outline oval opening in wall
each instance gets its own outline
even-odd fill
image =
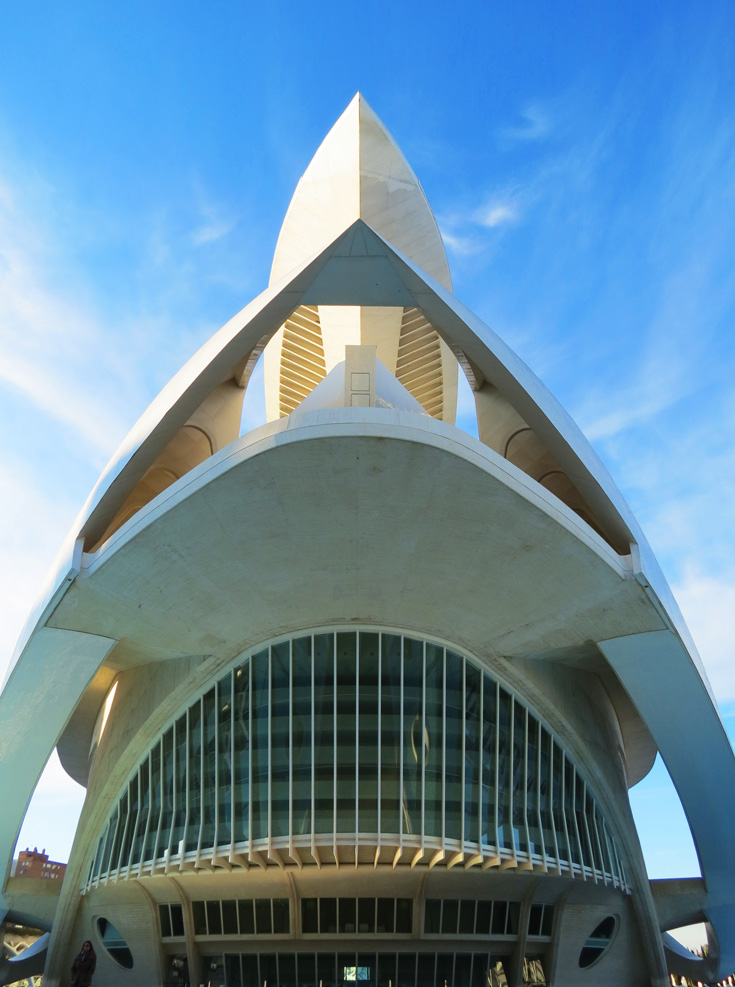
[[[595,928],[583,946],[579,958],[579,968],[588,968],[600,959],[612,942],[617,929],[618,921],[615,916],[610,915],[603,919]]]
[[[115,962],[125,969],[133,969],[133,956],[125,940],[113,924],[107,918],[99,917],[96,921],[98,935],[102,945]]]

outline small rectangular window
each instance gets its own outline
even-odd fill
[[[337,930],[336,898],[320,898],[319,903],[320,926],[319,930],[321,934],[335,934]]]
[[[205,905],[205,901],[192,901],[192,911],[194,927],[194,933],[196,936],[207,935],[207,927]]]
[[[459,935],[473,935],[475,924],[475,900],[463,900],[460,902],[459,923]]]
[[[438,934],[441,930],[441,900],[437,899],[426,899],[425,906],[424,932],[428,934]]]
[[[377,901],[377,923],[376,927],[378,933],[394,933],[395,919],[394,913],[395,909],[395,901],[391,898],[379,898]]]
[[[396,899],[396,924],[395,931],[400,934],[411,934],[413,930],[413,899]]]
[[[258,935],[272,934],[272,926],[271,903],[271,899],[256,899],[255,903],[256,925],[256,931]]]
[[[541,931],[541,935],[550,937],[552,935],[552,931],[554,912],[554,906],[549,904],[543,906],[544,907]]]
[[[477,906],[475,926],[475,934],[480,935],[489,935],[492,910],[492,903],[488,901],[478,901]]]
[[[239,930],[241,935],[253,935],[255,931],[253,904],[252,899],[238,901]]]
[[[492,926],[492,935],[504,935],[506,932],[508,902],[496,901],[493,903]]]
[[[289,903],[288,899],[273,899],[273,932],[276,934],[287,934],[290,932],[289,909]]]
[[[303,898],[301,902],[302,933],[307,934],[314,934],[318,933],[318,899],[314,898]]]
[[[339,931],[344,934],[355,933],[356,929],[356,898],[339,898]]]
[[[358,900],[358,933],[375,933],[375,910],[376,902],[374,898],[362,898]]]
[[[238,935],[237,903],[233,900],[224,900],[222,903],[222,919],[223,933],[226,935]]]
[[[446,934],[457,935],[459,904],[457,900],[444,899],[443,903],[442,916],[442,925],[441,930],[442,934]]]
[[[222,935],[222,926],[220,905],[220,901],[206,901],[207,925],[207,935]]]
[[[183,906],[179,903],[172,903],[169,907],[170,909],[172,936],[177,937],[182,937],[185,935],[183,911]]]
[[[541,935],[541,931],[544,905],[535,903],[530,906],[528,929],[528,936],[537,936]]]
[[[316,981],[316,969],[315,954],[311,953],[300,953],[297,955],[298,971],[298,982],[301,984],[314,985]]]
[[[159,915],[161,927],[161,934],[162,938],[170,938],[172,934],[169,908],[168,904],[159,905]]]
[[[508,911],[507,934],[516,935],[518,934],[520,910],[520,903],[516,902],[508,902]]]

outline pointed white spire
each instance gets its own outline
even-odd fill
[[[357,94],[325,138],[300,181],[289,207],[279,237],[271,273],[271,284],[332,241],[358,218],[362,219],[395,247],[439,282],[451,289],[451,280],[445,252],[436,221],[419,182],[397,145],[361,94]]]

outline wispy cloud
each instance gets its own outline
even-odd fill
[[[443,219],[440,223],[442,240],[447,248],[455,255],[470,256],[482,252],[485,248],[483,241],[479,238],[452,232]]]
[[[505,141],[538,141],[547,137],[553,129],[553,119],[549,108],[537,103],[530,103],[520,112],[520,123],[502,128],[500,135]]]
[[[208,244],[218,240],[230,233],[233,229],[235,225],[234,221],[229,221],[212,217],[210,221],[205,223],[192,232],[191,237],[192,243],[198,246]]]
[[[476,221],[482,225],[490,228],[494,228],[516,222],[519,217],[519,208],[517,203],[509,200],[505,201],[494,199],[489,202],[480,210],[476,214]]]
[[[213,202],[199,184],[196,195],[200,216],[200,221],[190,235],[192,243],[196,246],[202,246],[210,244],[223,238],[233,231],[238,223],[236,217],[226,214],[222,206]]]
[[[13,189],[5,180],[0,197],[0,383],[24,396],[33,412],[43,412],[49,422],[55,421],[90,446],[90,452],[97,461],[110,451],[111,442],[124,433],[124,421],[119,415],[119,402],[103,387],[108,373],[95,365],[104,350],[104,322],[96,310],[83,277],[72,275],[59,244],[57,231],[39,218],[26,200],[33,197],[26,188]]]
[[[508,228],[517,224],[522,220],[524,212],[530,205],[535,195],[533,189],[517,184],[495,189],[488,193],[481,206],[455,210],[439,217],[443,240],[451,252],[457,255],[468,257],[488,251],[488,235],[498,235]]]

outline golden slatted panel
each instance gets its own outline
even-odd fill
[[[279,409],[281,418],[290,414],[321,381],[326,374],[323,343],[317,307],[300,306],[285,323],[281,355],[279,398]]]
[[[417,308],[405,308],[402,319],[399,342],[396,375],[398,379],[409,391],[431,416],[441,420],[443,416],[443,378],[441,348],[438,334]]]

